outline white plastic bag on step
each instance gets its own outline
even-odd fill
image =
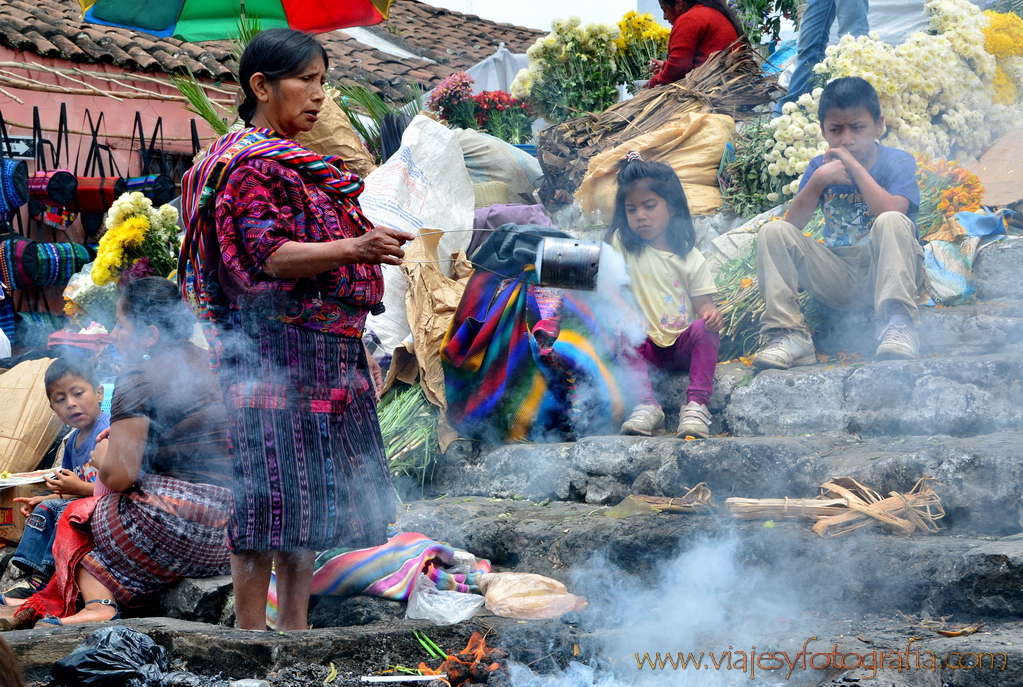
[[[471,618],[485,602],[484,597],[476,594],[439,590],[431,579],[423,574],[418,574],[407,604],[406,617],[413,619],[427,619],[438,625],[452,625]]]
[[[453,131],[425,116],[419,115],[414,118],[404,133],[399,150],[381,166],[366,178],[360,204],[364,213],[373,223],[417,234],[422,230],[444,231],[438,250],[441,272],[451,277],[451,255],[467,248],[472,236],[475,198],[460,146]],[[410,330],[406,314],[407,277],[400,267],[384,265],[383,272],[385,285],[384,302],[386,310],[382,315],[369,317],[367,324],[378,336],[384,349],[389,353],[410,335]]]

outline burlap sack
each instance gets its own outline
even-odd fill
[[[15,473],[32,471],[58,436],[62,423],[51,409],[44,389],[44,375],[52,360],[44,358],[21,363],[0,376],[0,471]]]
[[[297,134],[295,140],[301,145],[321,155],[334,155],[343,158],[348,168],[364,178],[377,168],[373,157],[365,147],[342,109],[332,99],[326,98],[321,108],[318,121],[310,131]]]
[[[619,165],[629,151],[636,151],[640,153],[645,161],[663,162],[673,168],[681,181],[692,214],[709,214],[717,211],[722,201],[717,179],[717,173],[724,149],[734,130],[734,120],[726,115],[698,113],[692,112],[649,134],[641,135],[590,159],[586,175],[575,196],[584,212],[589,213],[599,209],[604,223],[609,224],[614,213],[614,201],[617,190],[616,175]]]

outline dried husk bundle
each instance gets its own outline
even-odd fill
[[[588,113],[564,123],[548,127],[537,135],[538,154],[545,176],[539,193],[543,202],[568,203],[585,176],[590,158],[637,136],[653,132],[685,114],[695,111],[730,115],[735,119],[746,119],[754,115],[755,108],[771,101],[776,79],[763,73],[757,53],[746,46],[735,50],[716,53],[678,82],[642,92],[633,99],[617,104],[597,114]]]
[[[705,512],[717,506],[712,499],[712,493],[706,483],[701,482],[689,490],[682,497],[674,498],[639,495],[630,495],[617,505],[604,513],[609,517],[627,517],[638,515],[664,512],[675,513],[694,513]]]
[[[813,531],[821,536],[840,536],[864,527],[879,524],[897,534],[909,536],[919,531],[933,533],[941,530],[936,521],[945,516],[940,499],[929,486],[935,479],[925,475],[905,494],[893,491],[886,498],[849,477],[837,477],[822,485],[818,496],[812,499],[758,499],[728,498],[725,503],[734,518],[751,520],[762,519],[809,518],[816,520]]]
[[[893,491],[884,500],[877,493],[867,489],[851,478],[836,478],[821,486],[822,494],[846,497],[851,512],[819,520],[813,529],[818,535],[840,536],[861,528],[878,523],[898,534],[909,536],[918,531],[934,533],[941,529],[935,522],[945,516],[940,499],[929,486],[936,479],[925,475],[905,494]]]

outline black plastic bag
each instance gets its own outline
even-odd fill
[[[133,629],[122,626],[115,626],[98,630],[92,634],[68,656],[55,663],[51,670],[51,687],[123,687],[130,679],[139,678],[144,684],[150,680],[159,682],[167,666],[165,650],[146,635]]]

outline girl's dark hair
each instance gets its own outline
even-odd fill
[[[671,251],[684,258],[688,255],[695,245],[695,230],[686,198],[680,181],[674,170],[666,164],[639,160],[625,160],[617,173],[618,187],[610,233],[618,232],[624,248],[634,254],[641,254],[648,243],[629,227],[625,204],[625,196],[638,183],[645,182],[648,189],[665,200],[669,210],[674,212],[667,230],[666,241]]]
[[[745,27],[732,8],[723,0],[684,0],[688,5],[701,5],[717,11],[723,14],[728,20],[735,30],[738,37],[743,43],[747,42]],[[674,7],[678,2],[678,0],[658,0],[663,7]]]
[[[186,341],[191,337],[196,320],[183,301],[178,287],[170,280],[160,277],[146,277],[129,282],[121,292],[122,311],[133,325],[143,327],[154,326],[160,331],[160,343],[172,345]]]
[[[329,67],[328,54],[322,45],[313,37],[297,30],[286,28],[275,28],[260,32],[248,44],[241,57],[239,67],[239,79],[245,98],[238,108],[239,115],[248,126],[255,113],[257,101],[249,83],[252,76],[257,73],[262,73],[271,84],[283,79],[297,76],[317,57],[323,60],[325,69]]]

